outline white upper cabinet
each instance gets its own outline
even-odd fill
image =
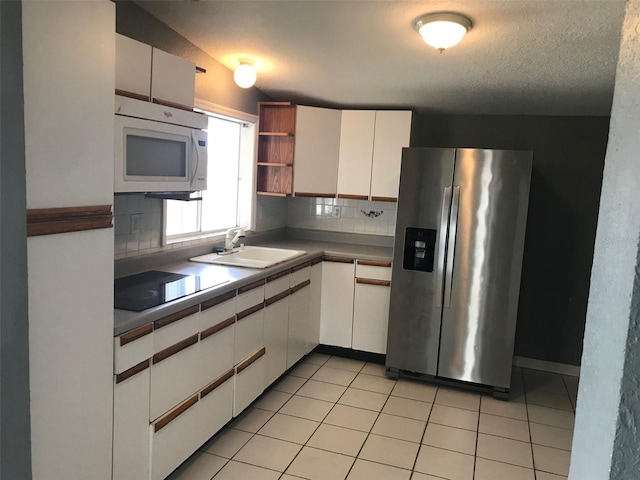
[[[372,161],[376,112],[360,110],[343,110],[341,120],[337,192],[339,197],[344,196],[355,198],[368,199],[370,192],[370,188]]]
[[[142,96],[149,100],[151,93],[151,75],[152,47],[143,43],[116,33],[116,59],[115,82],[115,88],[123,93],[133,94]]]
[[[409,146],[410,139],[412,115],[412,111],[376,111],[371,180],[371,200],[397,200],[399,184],[402,148]]]
[[[325,196],[334,197],[337,192],[338,164],[338,157],[340,141],[341,110],[303,106],[297,106],[296,119],[295,161],[294,184],[294,195],[303,196]]]

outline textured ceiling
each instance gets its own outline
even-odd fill
[[[610,112],[624,6],[624,0],[583,1],[579,0],[426,1],[312,0],[286,1],[212,1],[139,1],[139,5],[231,69],[235,68],[239,57],[256,59],[258,74],[257,87],[277,99],[328,106],[410,107],[426,113],[562,115],[606,115]],[[424,43],[411,24],[421,14],[439,11],[456,11],[470,17],[474,26],[461,43],[441,54]]]

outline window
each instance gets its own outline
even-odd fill
[[[207,190],[202,192],[202,200],[190,201],[165,200],[165,209],[164,243],[173,243],[197,238],[217,236],[224,233],[227,229],[239,226],[252,229],[254,167],[255,129],[256,117],[202,102],[196,102],[202,112],[209,116],[207,132],[208,142]]]

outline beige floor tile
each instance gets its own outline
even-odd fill
[[[523,374],[525,388],[527,392],[538,390],[562,394],[566,394],[567,392],[564,382],[561,375],[557,374],[533,370],[524,369]]]
[[[361,373],[369,375],[384,377],[386,378],[385,365],[378,364],[369,362],[365,364],[365,365],[360,372]]]
[[[320,400],[308,397],[304,397],[299,395],[294,395],[279,411],[279,413],[321,422],[327,415],[334,405],[334,403]]]
[[[324,420],[324,424],[329,424],[357,430],[365,432],[369,432],[376,420],[378,413],[374,411],[344,405],[336,404]]]
[[[342,396],[346,389],[346,387],[338,385],[315,381],[316,380],[308,380],[297,393],[299,395],[331,402],[335,402]]]
[[[426,402],[429,403],[433,403],[438,387],[430,384],[414,381],[401,379],[397,381],[396,385],[390,395]]]
[[[256,433],[275,413],[257,408],[248,408],[229,425],[233,428],[247,432]]]
[[[545,472],[553,473],[557,475],[568,476],[569,472],[570,458],[570,453],[569,451],[552,448],[539,445],[533,445],[533,452],[536,469]]]
[[[480,433],[478,437],[476,456],[483,458],[511,464],[527,468],[533,468],[533,460],[531,452],[531,444],[529,443]]]
[[[275,390],[270,390],[264,394],[255,402],[253,406],[266,410],[276,412],[291,398],[292,394],[279,391]]]
[[[345,386],[348,386],[353,381],[357,374],[356,372],[324,366],[323,366],[311,377],[313,380]]]
[[[567,480],[568,477],[564,476],[562,476],[536,470],[536,480]]]
[[[531,392],[527,392],[526,396],[527,404],[530,405],[535,405],[569,411],[574,411],[567,393],[559,394],[540,390],[536,390]]]
[[[530,442],[529,426],[528,422],[482,413],[480,415],[479,428],[479,432],[526,442]]]
[[[201,448],[208,453],[226,458],[232,458],[249,440],[254,434],[231,428],[227,428],[217,434]]]
[[[283,472],[301,449],[301,445],[259,435],[254,435],[248,443],[234,456],[233,460],[253,465]]]
[[[532,423],[530,425],[532,443],[549,447],[557,448],[570,451],[572,446],[573,430],[565,429],[540,424]]]
[[[345,479],[355,459],[351,457],[309,447],[305,446],[287,470],[287,473],[307,479],[312,480],[326,480]]]
[[[480,458],[476,458],[476,463],[474,480],[536,480],[534,470]]]
[[[400,397],[390,396],[383,408],[382,412],[387,414],[401,416],[417,420],[426,421],[429,417],[433,404],[420,401]]]
[[[320,449],[355,457],[359,452],[367,437],[367,433],[332,425],[322,424],[319,427],[307,443],[308,446]]]
[[[429,418],[429,423],[439,424],[473,431],[477,431],[478,427],[478,420],[479,416],[478,412],[440,405],[434,405]]]
[[[232,460],[226,464],[224,468],[213,478],[216,480],[237,480],[241,479],[262,480],[276,480],[280,477],[281,473],[276,471],[238,462]]]
[[[313,353],[304,358],[303,363],[308,363],[320,366],[324,365],[330,358],[330,356],[328,355],[316,353]]]
[[[299,480],[303,478],[287,474],[283,474],[280,478],[280,480]]]
[[[460,453],[422,445],[420,449],[415,467],[416,471],[451,480],[473,480],[474,464],[474,457]]]
[[[382,436],[370,434],[367,439],[359,455],[359,458],[397,467],[407,469],[412,469],[419,449],[419,444]]]
[[[434,447],[441,448],[471,455],[475,455],[476,443],[476,432],[437,424],[429,423],[427,426],[422,443]]]
[[[289,375],[281,380],[273,386],[273,390],[275,390],[287,393],[292,394],[296,393],[303,385],[307,380],[304,378]]]
[[[270,437],[295,443],[302,444],[306,443],[320,423],[305,419],[277,413],[259,430],[259,434]]]
[[[340,404],[377,411],[377,412],[381,411],[388,397],[387,395],[368,391],[351,388],[348,388],[341,397],[338,402]]]
[[[359,373],[350,386],[356,388],[364,390],[372,391],[389,395],[393,389],[397,381],[377,376],[368,375]]]
[[[439,387],[434,403],[437,404],[474,411],[479,411],[480,401],[480,394],[473,392],[469,392],[451,388],[443,387]]]
[[[427,422],[381,413],[373,427],[371,433],[379,435],[391,437],[403,440],[420,443]]]
[[[437,477],[430,475],[425,474],[414,471],[411,477],[411,480],[443,480],[443,477]]]
[[[487,395],[483,395],[481,398],[480,412],[524,421],[527,421],[527,411],[526,404],[517,402],[499,400]]]
[[[411,471],[377,463],[367,461],[361,459],[357,459],[352,468],[346,480],[409,480],[411,475]]]
[[[366,362],[357,360],[339,357],[334,356],[329,359],[325,365],[328,367],[335,368],[352,371],[358,373],[364,366]]]
[[[302,362],[295,367],[291,370],[290,375],[305,378],[310,378],[321,366],[310,363]]]
[[[227,462],[228,459],[206,453],[201,453],[191,457],[166,479],[169,480],[210,480]]]
[[[529,422],[534,423],[538,423],[546,425],[569,429],[573,430],[575,418],[573,412],[566,411],[534,405],[528,405],[527,408],[528,412]]]

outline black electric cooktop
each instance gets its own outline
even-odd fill
[[[186,296],[200,291],[209,288],[228,282],[228,278],[222,278],[218,275],[188,275],[157,271],[150,271],[114,280],[114,308],[139,312]]]

